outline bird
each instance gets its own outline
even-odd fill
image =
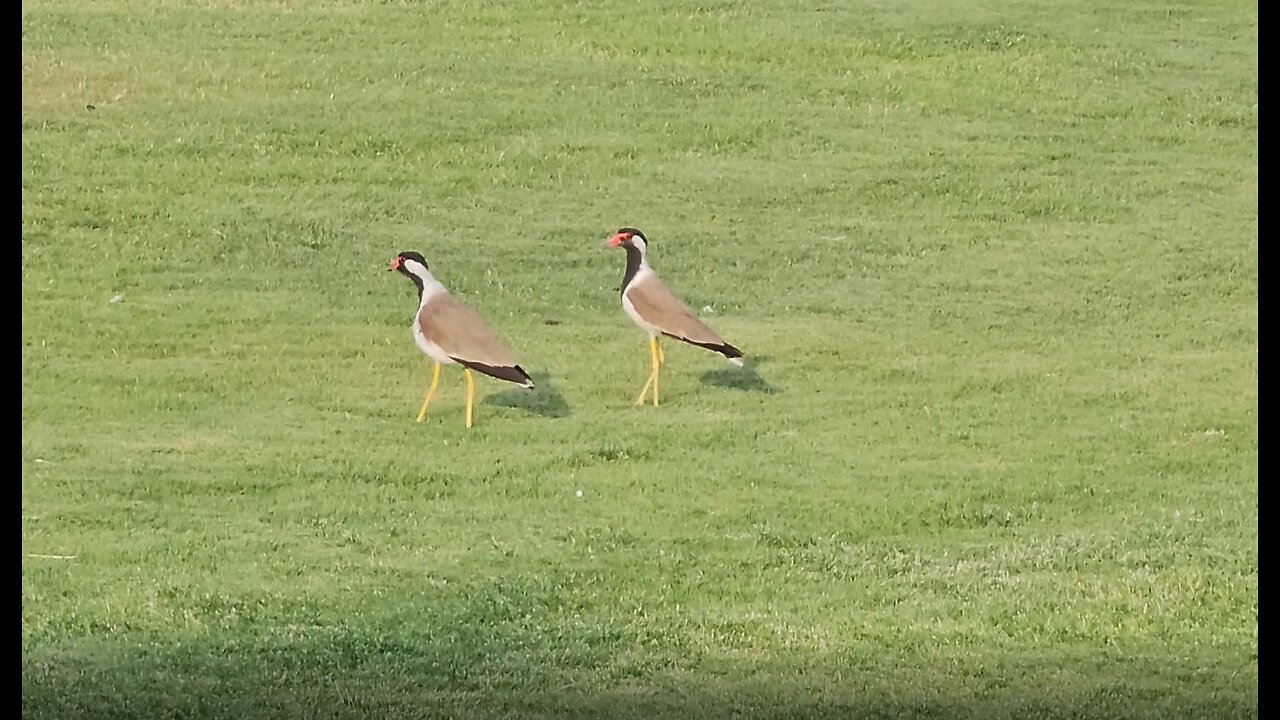
[[[416,421],[422,422],[439,381],[441,365],[457,364],[462,366],[467,385],[465,427],[472,427],[474,384],[472,371],[514,383],[526,389],[533,389],[536,383],[517,362],[514,355],[478,313],[455,298],[431,273],[427,262],[419,252],[407,251],[398,254],[391,262],[388,271],[397,271],[410,279],[416,287],[419,297],[419,306],[412,322],[412,332],[416,345],[434,364],[430,382]]]
[[[626,266],[620,290],[622,308],[635,323],[649,335],[651,372],[635,403],[638,407],[643,404],[650,388],[652,388],[652,404],[658,407],[659,377],[661,365],[665,362],[665,355],[659,343],[659,336],[663,335],[721,354],[736,366],[743,366],[743,354],[739,349],[728,343],[695,316],[689,308],[671,291],[650,266],[647,257],[649,241],[641,231],[633,227],[622,227],[605,242],[607,247],[625,249],[627,257]]]

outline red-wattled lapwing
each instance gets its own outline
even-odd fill
[[[743,366],[742,352],[722,339],[695,316],[681,300],[673,294],[652,269],[647,260],[647,238],[636,228],[625,227],[618,230],[607,242],[608,247],[623,247],[627,254],[627,262],[621,289],[621,303],[624,310],[636,324],[649,334],[651,372],[635,404],[643,404],[647,390],[653,388],[653,405],[658,406],[659,371],[666,358],[657,340],[660,334],[722,354],[734,365]]]
[[[431,381],[416,421],[422,422],[438,383],[441,364],[459,364],[463,366],[467,387],[465,426],[471,428],[474,390],[472,370],[531,389],[535,387],[532,378],[517,364],[514,356],[480,315],[451,296],[443,285],[433,277],[423,256],[415,252],[400,252],[388,269],[398,271],[408,277],[416,286],[420,300],[419,308],[412,323],[413,336],[420,350],[435,362]]]

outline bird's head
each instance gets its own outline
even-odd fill
[[[635,228],[629,227],[623,227],[611,236],[606,243],[607,247],[613,248],[622,247],[633,247],[640,251],[643,256],[647,250],[647,239],[641,231]]]
[[[419,253],[411,251],[398,253],[391,263],[387,271],[397,271],[407,276],[422,278],[427,276],[429,267],[424,257]]]

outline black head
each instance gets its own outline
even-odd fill
[[[622,227],[616,231],[606,244],[610,247],[618,247],[624,245],[631,245],[638,244],[643,247],[647,247],[648,241],[644,234],[639,229],[632,227]]]
[[[387,270],[395,270],[407,275],[410,275],[404,264],[406,260],[412,260],[422,265],[424,269],[429,269],[427,262],[421,254],[413,251],[406,251],[398,254]]]

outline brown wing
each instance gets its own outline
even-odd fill
[[[421,331],[426,339],[442,348],[449,356],[457,360],[496,368],[515,367],[517,363],[514,355],[478,313],[446,294],[440,294],[420,310],[417,320]]]
[[[710,346],[720,346],[726,344],[717,334],[700,321],[680,299],[676,297],[655,274],[631,282],[626,291],[626,296],[643,319],[665,334],[699,345]]]

